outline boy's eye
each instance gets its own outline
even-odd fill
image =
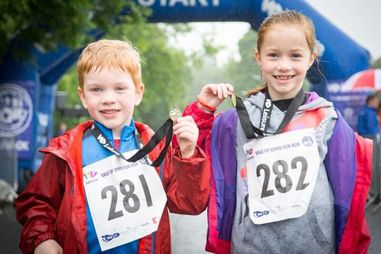
[[[268,53],[267,56],[271,58],[274,58],[278,56],[278,54],[276,53]]]
[[[122,92],[126,90],[127,88],[128,87],[120,86],[122,87],[117,87],[115,90],[118,92]]]
[[[101,88],[97,87],[93,87],[89,89],[91,92],[100,92],[103,90]]]

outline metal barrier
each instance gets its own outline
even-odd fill
[[[0,178],[6,182],[12,187],[15,192],[18,187],[18,155],[16,147],[16,137],[0,137]]]

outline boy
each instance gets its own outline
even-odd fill
[[[191,117],[179,118],[173,128],[180,145],[173,150],[169,149],[164,162],[157,169],[140,162],[130,163],[119,157],[130,158],[136,151],[141,142],[146,145],[153,133],[149,127],[133,120],[134,106],[139,105],[143,95],[144,87],[141,78],[140,56],[129,42],[114,40],[101,40],[88,45],[81,54],[77,66],[79,84],[78,91],[83,105],[88,111],[93,121],[86,122],[52,140],[47,148],[43,149],[45,156],[40,169],[16,201],[17,218],[23,226],[21,236],[20,247],[23,253],[99,253],[103,251],[110,253],[171,253],[168,211],[179,213],[198,214],[205,209],[209,195],[209,179],[208,162],[204,154],[196,145],[198,130]],[[151,162],[156,158],[163,146],[154,149],[149,155]],[[113,153],[108,147],[116,147]]]

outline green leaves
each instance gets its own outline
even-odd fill
[[[65,1],[57,0],[42,1],[34,0],[2,0],[0,3],[0,59],[6,51],[10,49],[11,45],[15,45],[14,49],[20,50],[20,45],[23,45],[22,49],[25,51],[36,43],[46,50],[51,50],[57,47],[58,43],[74,48],[78,47],[85,42],[93,39],[89,32],[93,29],[98,29],[108,32],[114,28],[116,23],[120,21],[127,22],[138,22],[144,19],[147,14],[141,7],[137,7],[133,1],[107,0],[69,0]],[[120,13],[127,8],[129,9],[127,16],[120,18]]]

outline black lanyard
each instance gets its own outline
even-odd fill
[[[267,128],[268,128],[273,106],[273,102],[267,93],[265,99],[264,104],[262,108],[261,117],[260,128],[257,128],[251,123],[248,112],[244,104],[242,99],[240,97],[236,97],[236,108],[240,122],[247,138],[250,139],[258,138],[273,135],[279,134],[292,119],[299,107],[303,104],[305,95],[303,87],[293,99],[290,104],[285,115],[276,132],[272,133],[267,132]]]
[[[157,167],[161,164],[165,156],[167,150],[172,138],[173,132],[173,120],[169,118],[154,134],[146,145],[136,152],[133,156],[128,159],[124,157],[122,153],[121,153],[116,149],[113,146],[105,137],[99,128],[94,124],[92,125],[91,130],[92,133],[96,139],[103,147],[111,152],[118,157],[125,160],[129,162],[135,162],[148,155],[160,142],[164,137],[166,138],[164,147],[157,158],[152,162],[151,166]]]

